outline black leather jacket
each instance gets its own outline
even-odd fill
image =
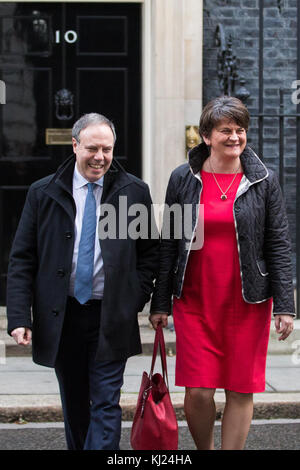
[[[285,206],[278,180],[276,174],[271,170],[267,169],[251,148],[247,146],[240,157],[244,173],[237,192],[234,204],[234,218],[242,284],[242,294],[245,301],[249,303],[259,303],[273,296],[273,313],[289,313],[295,315],[291,255],[291,247]],[[202,180],[199,172],[208,154],[206,144],[201,144],[189,151],[189,162],[180,166],[173,171],[168,184],[165,203],[169,206],[179,203],[183,215],[187,204],[191,204],[193,233],[192,238],[187,238],[183,226],[182,231],[183,236],[178,240],[175,216],[164,216],[162,236],[160,250],[160,265],[154,293],[152,299],[150,312],[172,312],[172,295],[180,298],[184,281],[184,277],[190,251],[191,241],[194,237],[198,218],[198,208],[202,187]],[[169,235],[165,236],[167,232],[164,228],[166,224],[172,225]]]

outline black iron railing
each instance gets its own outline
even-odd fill
[[[285,177],[286,173],[285,162],[286,153],[285,148],[285,139],[286,119],[290,118],[294,118],[296,123],[295,130],[295,148],[296,164],[295,169],[296,175],[296,233],[291,235],[294,241],[295,269],[296,308],[297,318],[300,318],[300,98],[296,104],[296,113],[285,112],[284,107],[284,96],[288,94],[292,96],[292,88],[287,89],[283,88],[279,88],[279,107],[277,113],[264,113],[264,10],[265,6],[263,0],[259,0],[259,47],[258,56],[259,60],[258,73],[258,79],[259,83],[258,92],[258,114],[251,113],[251,118],[257,118],[257,144],[255,147],[260,158],[264,159],[264,132],[266,119],[278,120],[278,147],[279,164],[278,171],[280,184],[283,192],[285,191]],[[216,44],[219,48],[218,57],[218,76],[220,89],[223,94],[233,94],[246,102],[250,94],[245,87],[245,81],[239,74],[237,63],[237,57],[233,54],[231,36],[227,44],[225,31],[222,25],[218,23],[215,34]],[[300,1],[297,1],[297,77],[300,81]],[[237,91],[235,86],[238,78],[242,78],[241,87]],[[277,5],[281,14],[284,6],[282,1],[278,0]]]

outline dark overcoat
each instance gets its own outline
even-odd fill
[[[68,295],[74,245],[74,228],[76,208],[72,193],[72,185],[75,157],[71,156],[55,173],[36,182],[30,187],[11,251],[9,263],[7,285],[7,300],[8,334],[18,327],[27,327],[32,329],[32,349],[34,362],[54,368],[60,341]],[[102,214],[112,224],[113,234],[107,229],[107,238],[99,240],[102,254],[105,274],[105,281],[101,312],[97,359],[102,360],[116,360],[125,359],[141,352],[141,344],[137,316],[149,299],[153,288],[153,282],[158,264],[159,239],[153,216],[151,199],[148,186],[142,181],[127,172],[115,160],[104,177],[101,205],[110,204],[115,211],[115,220],[108,219],[114,215]],[[119,232],[119,220],[126,220],[127,226],[137,221],[137,214],[126,218],[125,201],[128,208],[134,204],[142,204],[147,210],[148,235],[130,238],[124,235],[124,225]]]

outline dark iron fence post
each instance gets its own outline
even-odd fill
[[[297,107],[297,115],[296,119],[297,139],[296,141],[297,145],[297,149],[296,153],[297,157],[296,166],[296,271],[297,287],[296,300],[297,318],[300,318],[300,252],[300,119],[299,115],[300,111],[300,105],[298,102]],[[297,5],[297,67],[297,78],[300,79],[300,6],[298,0]]]
[[[258,115],[258,149],[259,157],[263,160],[263,131],[264,121],[263,117],[264,107],[263,99],[264,91],[264,14],[263,16],[264,9],[263,0],[259,0],[259,92]]]
[[[284,89],[280,88],[279,92],[280,94],[280,100],[279,121],[279,180],[282,191],[283,193],[284,191]]]

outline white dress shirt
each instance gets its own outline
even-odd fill
[[[69,293],[70,296],[74,297],[74,288],[78,254],[85,203],[86,197],[88,190],[87,184],[90,183],[79,173],[76,162],[73,177],[73,197],[76,205],[75,232],[74,252],[73,253],[72,268],[70,280]],[[103,187],[103,177],[95,182],[94,193],[96,201],[96,210],[97,224],[95,238],[94,272],[93,283],[93,288],[92,299],[102,299],[104,287],[104,274],[103,261],[101,253],[100,243],[98,237],[98,227],[100,212],[100,204]]]

